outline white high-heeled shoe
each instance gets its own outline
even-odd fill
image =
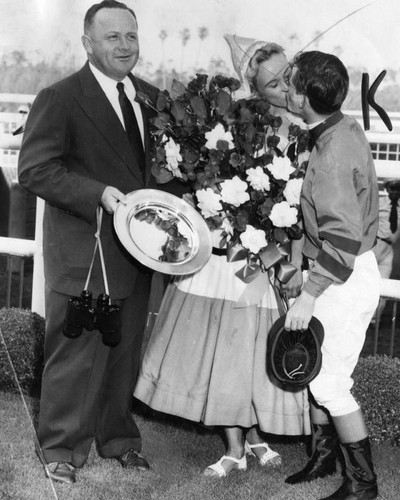
[[[246,439],[245,444],[245,452],[256,457],[259,462],[261,466],[277,467],[282,464],[282,459],[279,453],[274,451],[269,447],[267,443],[263,442],[264,443],[258,443],[251,445]],[[266,450],[262,457],[258,458],[253,451],[251,451],[255,448],[265,448]]]
[[[237,459],[233,457],[224,455],[219,461],[209,466],[204,470],[203,474],[208,476],[215,477],[223,478],[227,476],[230,472],[237,471],[243,471],[247,470],[247,463],[246,454],[240,459]],[[238,467],[234,467],[227,473],[223,467],[221,463],[225,460],[229,460],[236,463]]]

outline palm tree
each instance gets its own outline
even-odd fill
[[[163,89],[167,88],[166,87],[166,83],[165,64],[165,41],[168,35],[167,31],[163,29],[159,32],[159,37],[161,41],[162,45],[162,49],[161,70],[162,81]]]
[[[180,33],[182,44],[181,64],[180,72],[182,75],[183,70],[183,66],[184,52],[186,45],[190,38],[190,33],[189,29],[185,28],[180,32]]]
[[[340,58],[342,55],[344,51],[343,47],[340,45],[336,45],[333,50],[333,52],[336,56]]]
[[[319,30],[316,30],[314,33],[313,38],[313,42],[312,43],[314,44],[315,50],[318,50],[319,45],[322,37],[323,36],[323,32]]]
[[[200,40],[200,44],[199,45],[196,59],[195,70],[198,70],[199,62],[199,58],[201,50],[201,47],[204,42],[204,40],[208,37],[209,33],[208,29],[205,27],[200,27],[198,30],[198,35]]]
[[[297,33],[293,33],[288,37],[289,41],[289,46],[294,50],[297,52],[301,47],[300,46],[300,41],[298,36]]]

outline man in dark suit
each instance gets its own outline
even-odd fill
[[[40,446],[39,454],[45,461],[47,474],[55,480],[72,483],[76,481],[76,468],[83,467],[92,444],[96,440],[98,452],[104,458],[115,458],[125,467],[146,470],[150,466],[140,454],[141,436],[131,414],[132,396],[136,380],[151,277],[122,247],[114,231],[112,215],[119,203],[124,203],[127,193],[141,188],[156,187],[150,172],[148,117],[150,111],[134,101],[136,91],[142,91],[154,100],[158,92],[157,88],[130,74],[139,57],[138,28],[135,13],[124,4],[113,0],[106,0],[89,8],[85,17],[82,41],[89,60],[80,71],[40,92],[33,105],[26,126],[19,162],[19,181],[24,187],[46,201],[43,226],[43,248],[46,286],[45,303],[46,324],[45,357],[38,431]],[[105,209],[100,232],[110,293],[113,300],[121,309],[121,342],[112,348],[104,344],[100,331],[85,331],[76,338],[67,338],[62,331],[69,297],[80,295],[84,288],[95,245],[96,210],[99,205]],[[140,134],[136,139],[131,137],[121,101],[119,81],[123,83],[122,91],[133,107]],[[93,299],[105,291],[100,262],[97,255],[88,289],[92,291]]]

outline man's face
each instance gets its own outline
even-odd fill
[[[286,70],[284,76],[284,80],[286,84],[288,89],[286,95],[287,102],[287,106],[288,110],[294,113],[302,116],[304,115],[303,111],[304,97],[303,95],[297,93],[295,86],[293,84],[293,78],[298,70],[296,66],[289,66]]]
[[[90,27],[89,33],[82,37],[83,43],[88,56],[89,61],[98,69],[107,76],[117,81],[122,80],[125,76],[129,74],[137,62],[139,57],[139,49],[138,30],[137,23],[132,13],[125,9],[113,8],[104,8],[97,12]]]

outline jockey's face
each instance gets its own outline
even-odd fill
[[[296,66],[294,66],[289,70],[287,70],[285,76],[285,80],[287,87],[287,92],[286,96],[287,100],[287,106],[288,110],[294,113],[304,117],[304,108],[305,96],[298,93],[293,83],[293,78],[298,70]]]

